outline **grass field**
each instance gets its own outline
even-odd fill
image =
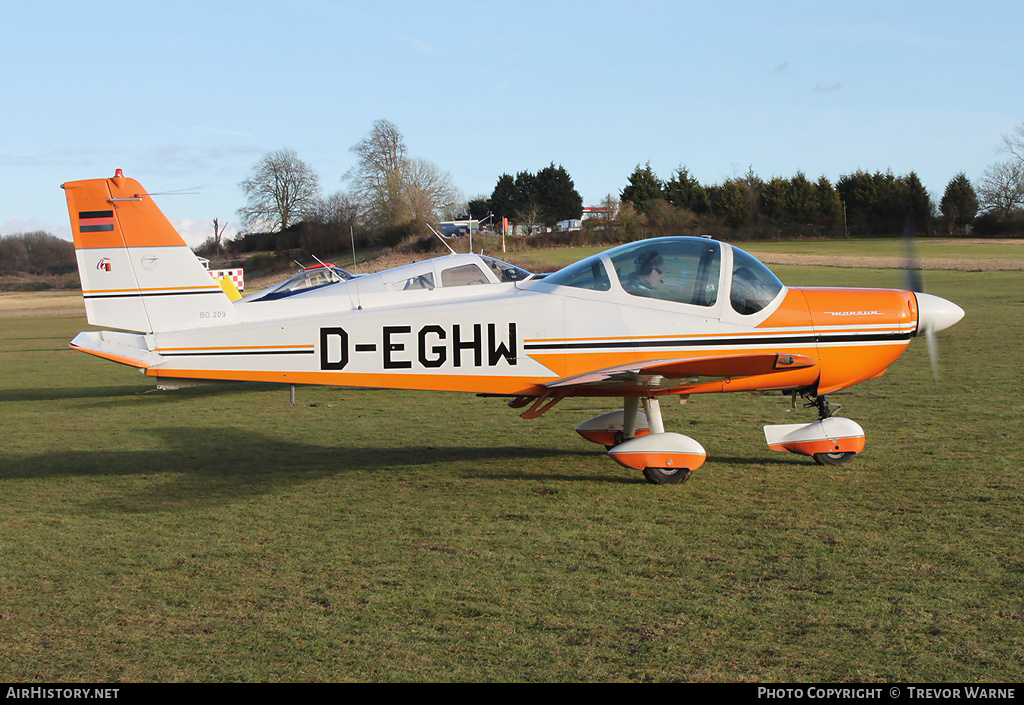
[[[771,265],[790,264],[868,268],[902,268],[906,260],[906,242],[901,238],[872,238],[862,239],[739,242],[738,246]],[[1017,239],[995,240],[949,239],[919,239],[914,246],[914,255],[925,269],[960,270],[1024,270],[1024,240]],[[552,271],[607,248],[608,246],[536,250],[508,255],[510,261],[527,263],[536,271]],[[488,251],[499,258],[503,255]]]
[[[821,468],[804,458],[767,451],[760,426],[814,419],[808,410],[792,414],[784,396],[713,395],[665,405],[666,427],[698,438],[710,456],[684,486],[650,486],[571,432],[575,424],[613,406],[598,400],[567,400],[539,420],[523,421],[500,400],[445,394],[300,388],[293,408],[286,387],[232,385],[157,394],[138,372],[69,351],[65,345],[86,323],[78,316],[0,317],[0,391],[4,434],[0,450],[0,681],[44,681],[1019,681],[1024,675],[1024,604],[1022,384],[1024,285],[1021,272],[929,272],[927,290],[963,305],[966,319],[940,336],[944,382],[935,387],[920,340],[884,376],[831,398],[869,434],[864,454],[846,467]],[[789,284],[898,285],[893,270],[773,267]]]

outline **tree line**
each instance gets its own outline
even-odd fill
[[[744,176],[727,179],[719,184],[701,185],[684,166],[677,169],[665,182],[655,174],[648,163],[635,169],[621,193],[618,216],[630,225],[641,224],[662,230],[688,218],[703,226],[725,228],[745,237],[789,236],[888,235],[902,232],[909,222],[917,229],[929,225],[933,209],[930,197],[915,172],[900,177],[891,173],[859,171],[842,177],[834,184],[823,176],[812,182],[801,171],[789,178],[779,177],[763,180],[750,169]]]
[[[74,272],[77,268],[74,246],[71,242],[42,231],[28,233],[14,234],[0,238],[0,275],[28,274],[33,275],[62,275]]]
[[[963,172],[952,177],[936,204],[914,171],[907,174],[860,170],[841,176],[834,184],[823,176],[811,181],[802,171],[790,177],[759,178],[753,171],[715,184],[702,183],[683,165],[665,179],[656,175],[649,164],[637,165],[618,194],[609,194],[598,204],[600,217],[585,224],[593,239],[613,241],[651,235],[696,232],[737,239],[820,236],[893,236],[909,230],[923,234],[997,234],[1024,226],[1024,121],[1003,142],[1004,159],[987,170],[976,188]],[[465,200],[452,183],[450,175],[426,160],[411,157],[402,134],[392,122],[378,119],[365,137],[351,147],[357,163],[343,178],[351,188],[321,198],[318,176],[289,149],[267,154],[240,185],[249,202],[239,211],[247,230],[234,244],[234,251],[297,248],[319,253],[346,249],[354,236],[358,246],[391,246],[411,239],[429,246],[435,239],[428,233],[442,220],[471,218],[498,225],[504,220],[534,232],[552,231],[561,222],[581,219],[584,203],[565,167],[553,163],[535,172],[502,173],[489,195]]]

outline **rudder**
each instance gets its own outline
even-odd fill
[[[220,325],[237,321],[233,304],[138,182],[122,176],[119,169],[113,178],[68,182],[64,184],[86,310],[90,324],[148,333]]]

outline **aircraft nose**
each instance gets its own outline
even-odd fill
[[[965,313],[959,306],[945,299],[936,296],[918,292],[916,294],[918,306],[918,322],[917,335],[924,333],[933,333],[950,327],[962,319]]]

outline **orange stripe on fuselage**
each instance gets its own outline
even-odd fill
[[[279,371],[209,370],[162,370],[150,368],[145,371],[148,376],[158,377],[314,385],[430,391],[443,391],[525,396],[536,396],[546,392],[544,384],[547,380],[505,376],[369,373]]]

